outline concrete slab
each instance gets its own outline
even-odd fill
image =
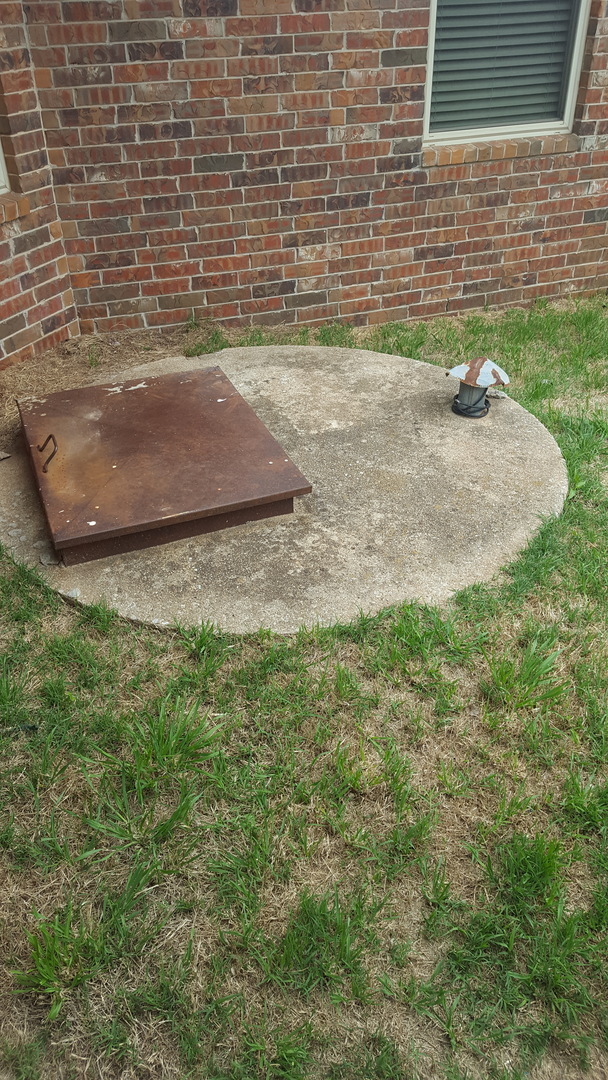
[[[0,461],[0,540],[18,560],[39,567],[50,585],[64,595],[89,604],[103,600],[128,618],[163,625],[194,625],[208,619],[230,632],[250,632],[265,626],[283,634],[317,623],[326,625],[411,599],[440,604],[462,586],[488,579],[522,549],[546,517],[560,513],[568,489],[565,464],[555,441],[539,421],[507,397],[494,398],[488,418],[468,421],[451,413],[450,402],[459,385],[439,368],[405,358],[360,350],[297,346],[230,349],[200,358],[173,357],[116,374],[118,380],[219,365],[314,486],[312,494],[296,500],[295,514],[69,568],[55,565],[25,453]]]

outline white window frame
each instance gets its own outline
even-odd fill
[[[430,14],[426,88],[423,127],[423,145],[439,145],[485,141],[501,139],[536,137],[547,135],[569,133],[572,129],[583,60],[586,35],[590,16],[591,0],[584,0],[581,4],[573,43],[570,73],[565,99],[564,120],[556,124],[546,121],[517,125],[509,124],[493,127],[445,130],[429,132],[434,62],[436,22],[438,0],[430,0]]]
[[[10,185],[2,146],[0,141],[0,195],[7,194],[10,190]]]

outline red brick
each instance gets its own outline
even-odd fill
[[[226,35],[241,38],[248,38],[260,36],[276,36],[278,32],[278,20],[276,15],[266,15],[252,18],[226,18],[224,25],[224,31]],[[290,32],[282,29],[281,34]]]
[[[169,74],[169,65],[165,62],[155,62],[146,64],[136,63],[116,65],[114,69],[114,81],[117,83],[160,83],[167,79]]]
[[[148,313],[145,318],[146,325],[151,327],[175,325],[176,326],[183,325],[190,317],[194,311],[196,315],[196,309],[191,306],[171,311],[156,311]],[[206,310],[203,310],[203,315],[207,314]]]

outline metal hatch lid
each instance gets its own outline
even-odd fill
[[[266,505],[282,503],[313,488],[219,367],[204,369],[57,392],[43,399],[25,398],[18,401],[26,443],[54,546],[60,549],[213,517]]]

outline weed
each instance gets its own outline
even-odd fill
[[[124,727],[124,736],[132,750],[134,762],[134,775],[141,777],[149,776],[148,784],[153,787],[153,777],[169,779],[178,778],[212,760],[218,754],[218,742],[223,730],[220,725],[209,724],[207,716],[202,714],[199,702],[189,703],[179,697],[173,700],[162,700],[157,714],[134,719]]]
[[[423,924],[428,935],[434,937],[441,933],[450,932],[453,928],[455,913],[465,910],[465,904],[453,897],[451,885],[446,876],[444,860],[440,860],[425,868],[425,887],[423,891],[423,895],[430,909]]]
[[[16,1043],[11,1043],[7,1040],[1,1040],[0,1045],[0,1054],[4,1062],[11,1070],[11,1080],[43,1080],[42,1064],[46,1051],[46,1039],[44,1035],[40,1035],[29,1041],[20,1041]]]
[[[118,955],[123,955],[131,948],[138,903],[153,875],[154,868],[135,862],[122,893],[104,895],[97,923],[85,921],[83,913],[77,914],[71,901],[48,919],[35,912],[36,930],[25,932],[32,952],[30,966],[24,971],[13,972],[18,988],[24,993],[42,994],[51,998],[49,1020],[55,1019],[61,1010],[66,993],[89,981]],[[159,930],[158,919],[156,925],[139,934],[135,947],[141,950]]]
[[[446,678],[440,668],[429,664],[417,672],[409,674],[412,687],[422,695],[433,700],[435,713],[438,718],[444,720],[452,714],[459,711],[462,707],[463,703],[460,697],[460,687],[457,681]]]
[[[31,965],[27,970],[14,973],[18,987],[25,993],[42,994],[51,998],[50,1021],[59,1014],[65,992],[90,979],[102,966],[102,945],[99,935],[86,926],[81,916],[77,916],[70,902],[62,911],[47,919],[36,913],[37,931],[25,933],[31,948]]]
[[[309,1074],[308,1069],[311,1059],[309,1048],[311,1037],[310,1031],[307,1025],[288,1032],[281,1029],[272,1029],[265,1024],[255,1025],[246,1025],[243,1031],[239,1053],[223,1066],[211,1062],[206,1073],[210,1080],[306,1080]]]
[[[301,631],[305,639],[310,637],[321,646],[338,641],[353,641],[359,643],[367,643],[374,639],[374,632],[386,619],[386,612],[380,612],[376,614],[365,613],[361,611],[353,621],[345,624],[337,623],[325,627],[316,625],[311,631]]]
[[[402,756],[392,738],[387,738],[378,748],[382,758],[384,770],[384,777],[393,796],[395,814],[397,822],[401,822],[405,812],[411,805],[415,796],[412,782],[413,768],[410,760]]]
[[[266,877],[282,880],[287,876],[287,868],[274,857],[274,850],[279,835],[271,828],[274,823],[268,818],[259,824],[251,817],[245,817],[237,821],[231,820],[227,828],[232,837],[237,829],[242,833],[239,844],[207,860],[207,868],[215,885],[220,908],[235,909],[242,917],[249,918],[259,910],[259,892]]]
[[[196,842],[196,836],[189,837],[188,822],[200,795],[182,783],[175,807],[170,813],[163,807],[159,815],[157,808],[159,794],[151,783],[148,770],[139,771],[137,760],[134,766],[125,766],[120,769],[118,786],[114,786],[112,775],[105,774],[103,786],[105,790],[93,814],[84,818],[85,823],[94,834],[92,845],[80,856],[82,860],[90,858],[105,860],[112,857],[116,849],[144,852],[150,857],[156,857],[159,848],[172,837],[182,839],[182,859]],[[149,793],[154,796],[149,803],[147,798]],[[106,844],[99,848],[98,843]]]
[[[16,730],[27,721],[29,714],[26,701],[24,672],[17,671],[9,662],[8,657],[0,657],[0,725]]]
[[[353,330],[351,326],[345,323],[334,323],[320,327],[317,333],[317,339],[320,345],[325,346],[348,348],[353,347]]]
[[[451,761],[446,762],[444,761],[439,763],[437,770],[437,774],[439,782],[444,792],[453,797],[465,795],[471,790],[472,784],[470,776],[463,770],[457,769]]]
[[[49,870],[63,863],[71,863],[72,859],[67,838],[59,836],[56,813],[53,809],[46,828],[37,829],[33,836],[24,834],[14,826],[14,815],[11,815],[7,822],[0,830],[0,848],[4,848],[14,866],[21,867],[33,866]]]
[[[99,342],[92,342],[87,349],[87,360],[89,367],[94,368],[99,367],[101,350]]]
[[[490,701],[515,710],[540,706],[555,702],[565,694],[568,688],[566,683],[558,681],[552,676],[559,654],[559,649],[548,653],[543,651],[543,642],[538,638],[534,638],[526,647],[519,661],[508,657],[486,658],[490,671],[490,679],[481,681],[480,686],[484,694]]]
[[[344,834],[349,846],[359,853],[375,872],[376,877],[385,878],[390,882],[403,873],[419,865],[433,829],[435,817],[432,812],[423,812],[418,816],[412,815],[412,820],[408,823],[402,822],[379,836],[369,830],[363,829],[350,836],[346,830]]]
[[[230,343],[222,332],[216,328],[212,328],[205,339],[184,348],[184,355],[188,357],[214,353],[229,347]]]
[[[414,1080],[418,1073],[413,1065],[406,1064],[396,1045],[384,1035],[378,1034],[366,1040],[364,1044],[351,1053],[349,1060],[330,1066],[326,1080]]]
[[[419,604],[411,603],[402,606],[391,629],[390,636],[400,647],[404,656],[436,662],[439,657],[455,661],[466,661],[480,652],[488,637],[488,631],[481,627],[475,628],[473,632],[462,632],[454,616],[446,615],[431,607],[425,607]]]
[[[68,690],[65,675],[61,673],[44,681],[41,685],[39,692],[45,711],[54,718],[60,717],[71,713],[75,700],[75,695]]]
[[[96,630],[101,634],[107,634],[116,624],[119,617],[117,612],[109,607],[104,601],[95,604],[84,606],[80,609],[80,624]]]
[[[358,681],[353,672],[338,663],[335,670],[335,693],[339,700],[344,701],[353,701],[360,697],[360,689]]]
[[[550,713],[543,715],[534,714],[526,720],[518,742],[525,750],[526,754],[535,759],[545,767],[550,768],[554,763],[559,751],[559,745],[562,740],[562,733],[552,722]]]
[[[527,796],[523,794],[523,785],[520,785],[517,790],[513,795],[509,796],[505,793],[501,793],[497,809],[494,815],[493,828],[500,829],[505,825],[511,822],[514,817],[529,810],[534,802],[533,796]]]
[[[50,638],[47,645],[47,654],[50,661],[60,667],[65,665],[73,672],[76,684],[84,689],[91,691],[97,688],[103,679],[108,677],[108,665],[100,659],[98,652],[91,642],[76,633],[66,635],[56,635]]]
[[[92,1032],[92,1041],[97,1052],[105,1058],[121,1066],[138,1066],[138,1059],[136,1051],[130,1040],[128,1030],[124,1023],[115,1016],[110,1021],[95,1026]]]
[[[532,838],[516,833],[509,840],[497,846],[494,860],[488,858],[486,869],[488,880],[498,887],[502,899],[510,911],[525,910],[542,898],[548,903],[557,896],[561,890],[559,876],[564,863],[564,854],[559,842],[537,834]]]
[[[307,997],[318,988],[327,988],[340,996],[348,979],[352,997],[363,1001],[367,995],[367,980],[363,964],[364,950],[377,945],[376,920],[385,902],[368,900],[364,892],[358,891],[346,899],[336,890],[317,898],[308,892],[302,895],[297,909],[291,916],[283,938],[277,942],[266,939],[256,948],[256,956],[266,981],[297,992]]]
[[[563,811],[565,818],[576,826],[578,831],[589,834],[598,833],[603,837],[608,838],[608,782],[604,781],[599,783],[595,782],[593,778],[585,781],[579,771],[570,774],[564,786]]]
[[[346,747],[341,744],[334,750],[330,766],[324,770],[322,775],[315,785],[315,791],[319,795],[341,815],[343,811],[347,800],[350,795],[361,792],[365,786],[363,764],[361,758],[355,755]]]
[[[221,666],[227,655],[229,646],[225,635],[214,626],[212,622],[204,621],[197,627],[186,628],[178,625],[177,630],[180,639],[190,655],[196,663],[198,671],[202,679],[209,679]]]

